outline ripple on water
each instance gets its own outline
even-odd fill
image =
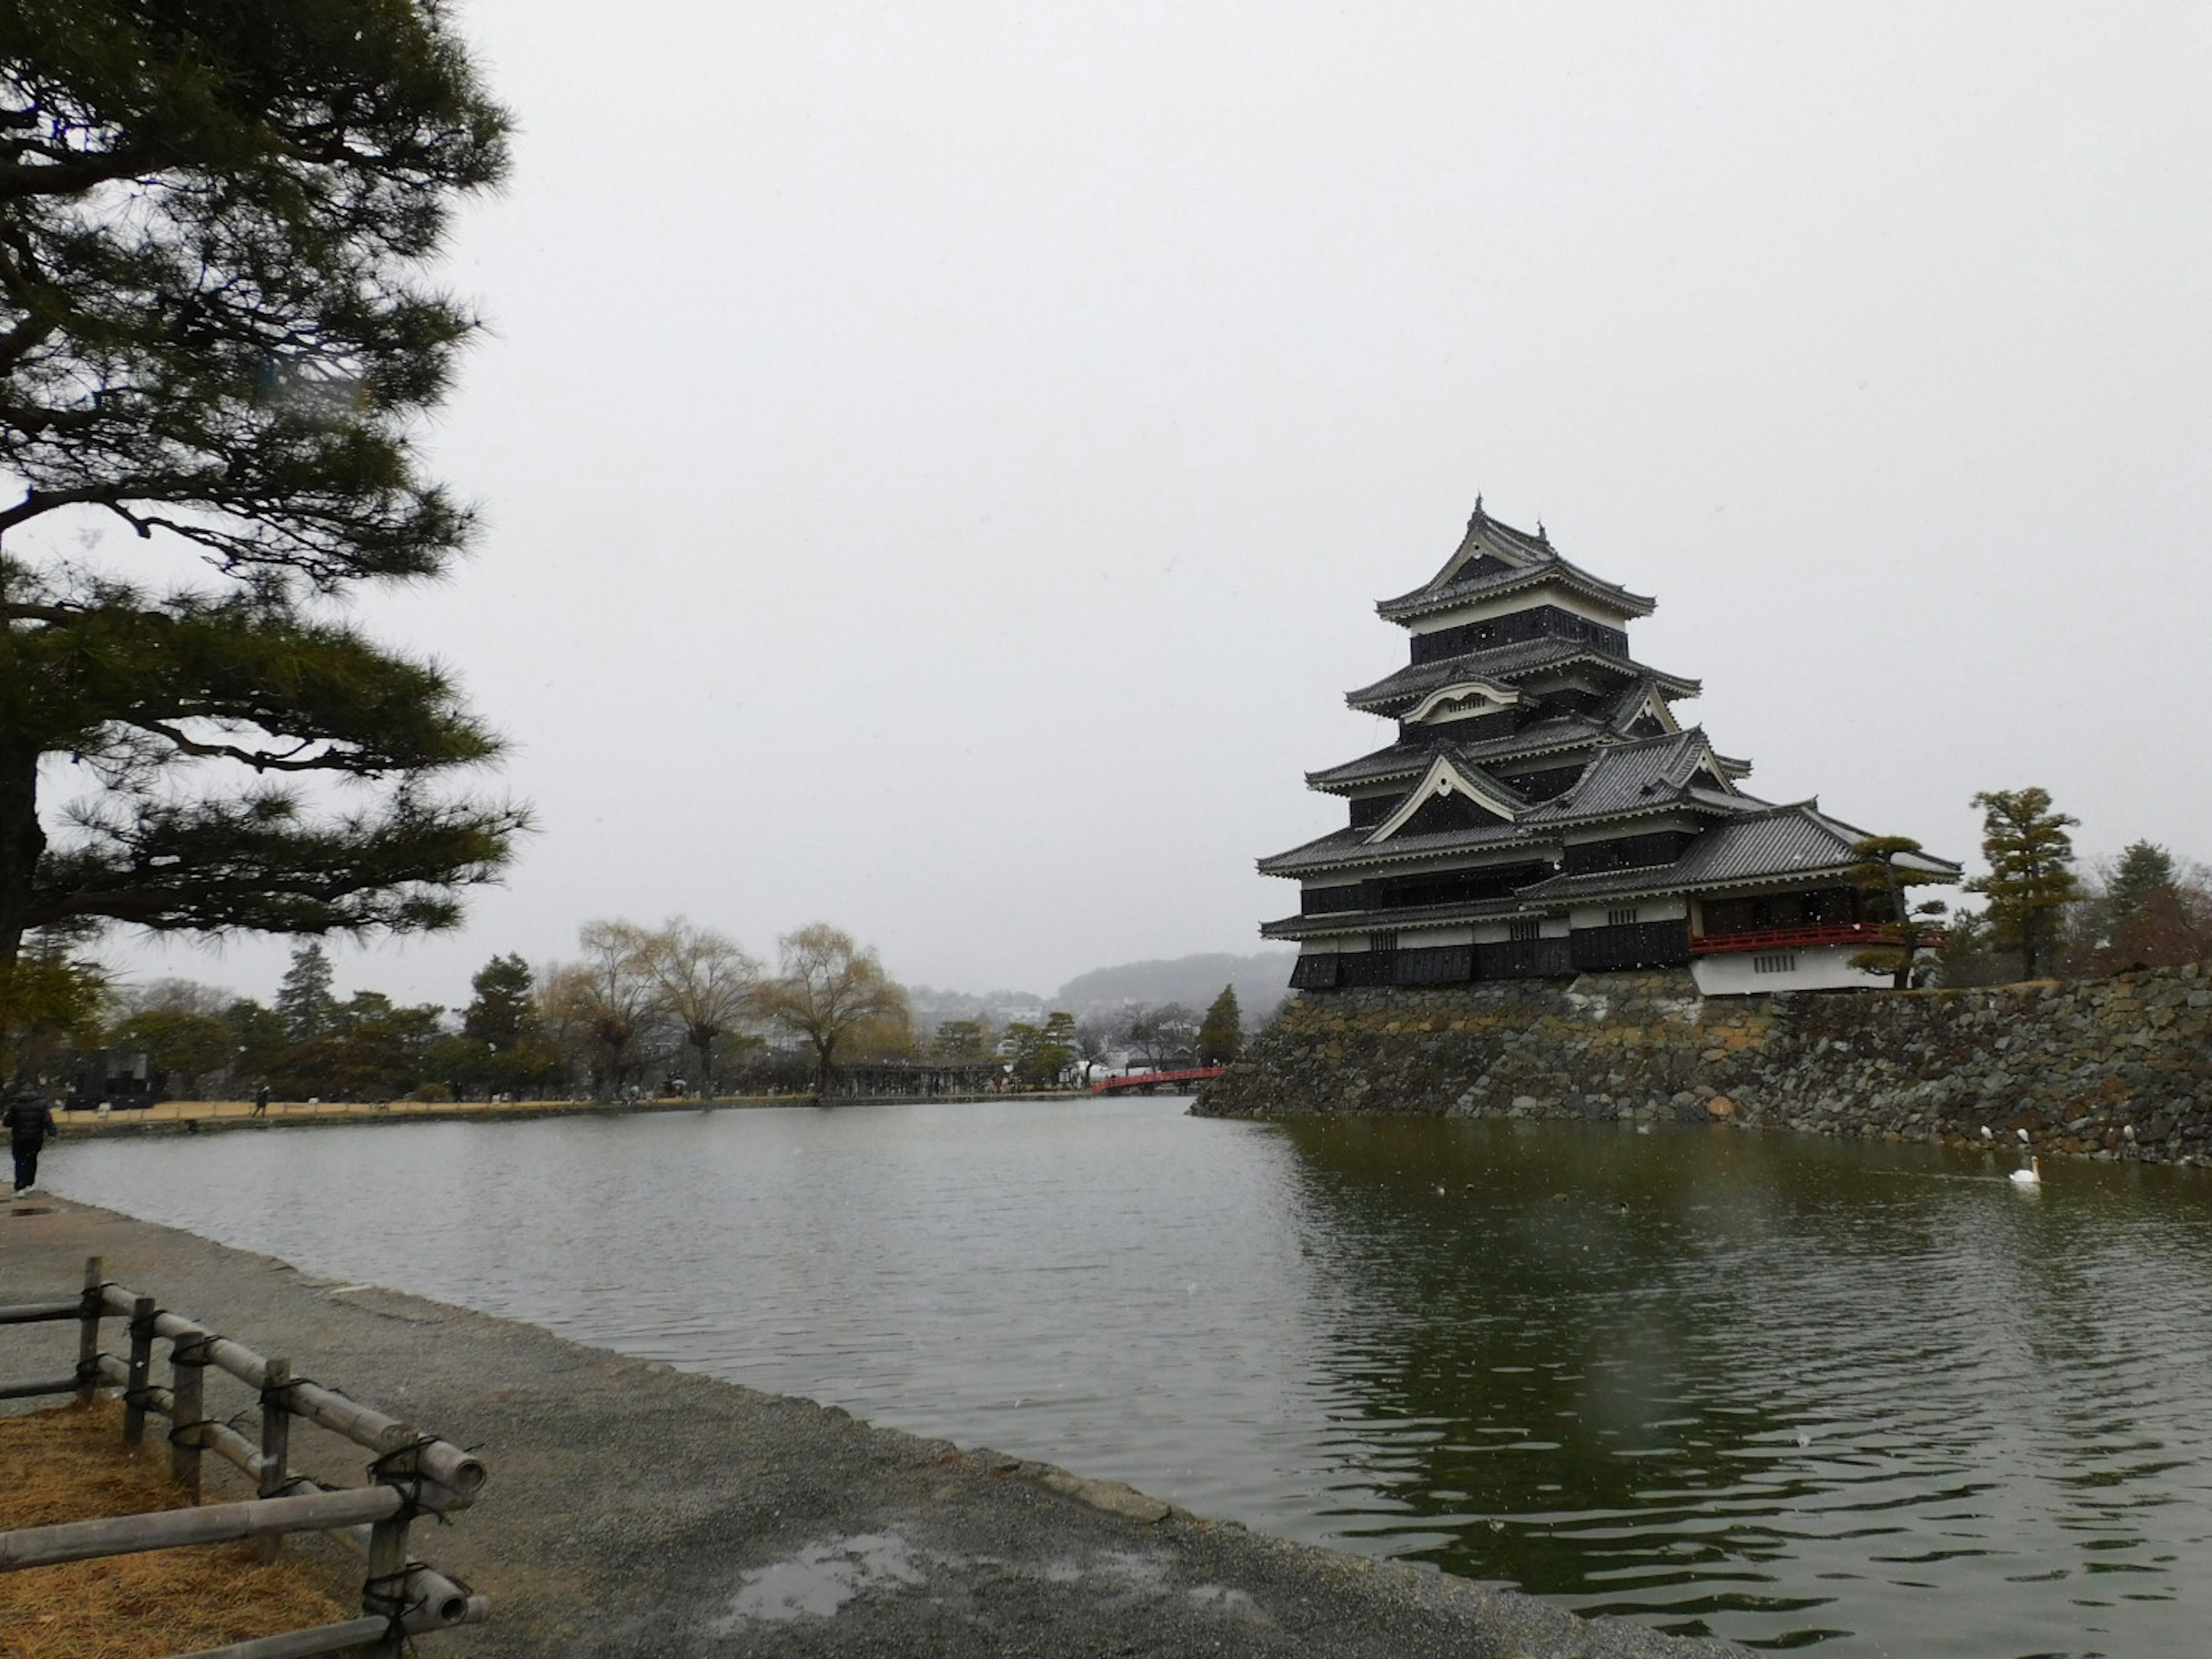
[[[1220,1124],[1183,1119],[1174,1103],[1134,1101],[409,1126],[170,1142],[65,1143],[52,1173],[60,1189],[351,1279],[393,1285],[763,1388],[811,1395],[885,1422],[1124,1479],[1197,1510],[1546,1593],[1570,1606],[1765,1646],[2001,1659],[2055,1652],[2164,1657],[2201,1650],[2212,1607],[2212,1193],[2193,1173],[2106,1166],[2057,1170],[2027,1206],[1987,1158],[1727,1133],[1625,1135],[1544,1124]],[[783,1617],[903,1567],[894,1539],[839,1539],[742,1589],[732,1617]]]

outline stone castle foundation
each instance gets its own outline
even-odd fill
[[[1353,988],[1296,997],[1193,1108],[1202,1116],[1282,1117],[1358,1114],[1707,1122],[1955,1144],[2029,1136],[2039,1152],[2212,1164],[2212,971],[2195,965],[2101,980],[1979,989],[1702,999],[1685,970],[1583,975],[1572,980]]]

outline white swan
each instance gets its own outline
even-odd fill
[[[2014,1184],[2025,1187],[2040,1186],[2041,1182],[2039,1170],[2039,1158],[2032,1157],[2029,1168],[2013,1170],[2008,1178]]]

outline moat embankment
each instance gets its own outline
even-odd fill
[[[1298,997],[1193,1107],[1206,1116],[1284,1117],[1362,1114],[1732,1122],[1843,1135],[1972,1143],[2025,1129],[2039,1151],[2162,1162],[2212,1164],[2212,975],[2195,965],[2091,981],[1942,992],[1815,994],[1705,1000],[1682,973],[1587,974],[1571,981],[1353,989]]]
[[[822,1097],[793,1094],[719,1097],[710,1100],[659,1097],[631,1101],[529,1100],[493,1103],[437,1101],[274,1103],[264,1112],[245,1101],[165,1101],[149,1108],[106,1112],[70,1111],[60,1115],[58,1133],[65,1139],[96,1139],[434,1121],[518,1122],[551,1118],[623,1117],[641,1115],[803,1109],[826,1109],[957,1103],[991,1099],[1049,1103],[1080,1098],[1082,1091],[1042,1091],[1010,1095],[869,1096]]]

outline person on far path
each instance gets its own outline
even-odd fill
[[[56,1131],[51,1107],[36,1090],[25,1085],[0,1114],[0,1122],[9,1128],[14,1162],[14,1183],[15,1197],[23,1197],[35,1189],[39,1155],[46,1139]]]
[[[258,1116],[266,1115],[270,1098],[270,1090],[264,1081],[258,1088],[254,1095],[252,1115]]]

